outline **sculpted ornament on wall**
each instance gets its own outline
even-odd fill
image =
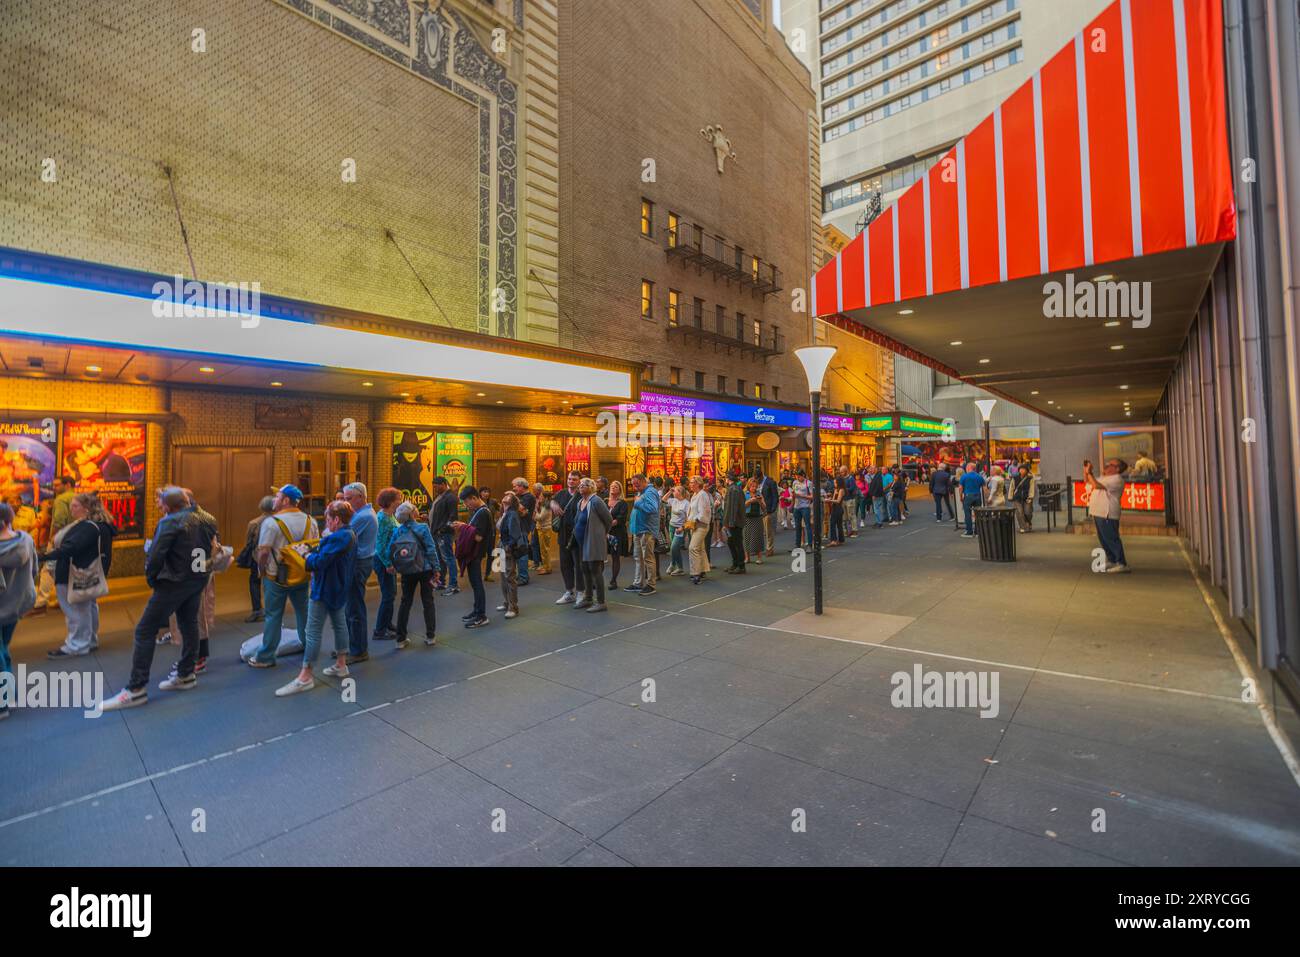
[[[724,163],[727,158],[736,160],[736,154],[732,148],[731,141],[724,135],[722,125],[708,125],[699,131],[701,136],[712,145],[715,152],[718,174],[724,173]]]

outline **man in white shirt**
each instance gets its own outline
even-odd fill
[[[704,486],[704,482],[701,476],[696,475],[691,478],[689,484],[690,500],[684,529],[689,529],[689,558],[692,584],[699,584],[710,569],[707,551],[707,541],[712,522],[713,499]]]
[[[1091,492],[1088,508],[1096,526],[1099,540],[1107,560],[1106,573],[1125,573],[1129,572],[1119,530],[1122,502],[1121,498],[1125,483],[1123,474],[1127,469],[1127,463],[1120,459],[1112,459],[1105,462],[1102,478],[1094,476],[1092,462],[1084,460],[1084,479]]]
[[[278,555],[284,546],[314,538],[308,527],[312,517],[298,508],[304,494],[292,484],[274,489],[273,514],[264,519],[260,528],[256,558],[262,574],[264,619],[263,641],[258,651],[244,660],[254,668],[273,668],[281,639],[286,603],[292,607],[299,639],[305,646],[310,580],[293,585],[280,584]],[[285,529],[293,539],[285,537]]]

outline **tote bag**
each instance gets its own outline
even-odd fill
[[[72,604],[78,604],[93,601],[108,594],[109,590],[103,569],[101,556],[97,555],[92,564],[84,569],[70,563],[67,590],[67,601]]]

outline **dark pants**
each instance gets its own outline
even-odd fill
[[[581,600],[592,600],[597,604],[605,604],[605,584],[603,578],[603,561],[588,561],[582,563],[584,574],[584,589],[581,596]]]
[[[936,520],[942,521],[943,517],[942,512],[943,507],[946,506],[950,518],[956,518],[953,513],[952,506],[946,495],[934,493],[933,498],[935,503],[936,515]]]
[[[373,570],[373,557],[356,559],[347,604],[347,618],[349,634],[349,653],[354,656],[366,653],[368,648],[368,616],[365,599],[366,586]]]
[[[432,639],[435,634],[436,616],[432,580],[435,572],[431,569],[417,575],[401,574],[401,597],[397,613],[397,625],[396,629],[399,640],[406,638],[411,608],[415,592],[418,586],[425,624],[426,637]]]
[[[1099,541],[1103,549],[1109,564],[1127,564],[1119,530],[1119,519],[1114,519],[1094,517]]]
[[[458,586],[458,566],[454,555],[453,538],[452,532],[447,530],[434,535],[435,542],[443,568],[444,584],[447,588],[453,588]]]
[[[374,631],[375,635],[394,630],[393,623],[394,604],[397,584],[397,575],[389,573],[387,569],[382,566],[376,566],[376,571],[380,592],[380,601],[377,613]]]
[[[797,507],[793,510],[794,518],[794,526],[796,534],[796,540],[795,547],[811,547],[813,540],[811,522],[811,509],[807,507]],[[805,529],[807,533],[807,538],[805,542]]]
[[[516,576],[518,585],[526,585],[529,581],[529,568],[528,553],[516,560]],[[531,529],[527,534],[531,537]]]
[[[831,505],[830,512],[830,540],[833,542],[844,543],[845,539],[844,528],[844,509],[842,503],[836,503]]]
[[[473,603],[471,621],[486,617],[486,595],[483,580],[482,563],[479,559],[467,563],[465,570],[473,592]]]
[[[249,570],[249,588],[251,612],[259,612],[262,610],[262,588],[260,571],[257,565],[253,564]]]
[[[973,510],[980,505],[982,499],[978,496],[963,497],[962,501],[964,516],[966,534],[970,535],[974,535],[974,519]]]
[[[743,543],[743,526],[736,526],[727,528],[727,543],[732,559],[732,567],[742,571],[745,567],[745,553]]]
[[[566,591],[573,592],[575,588],[575,559],[573,551],[569,548],[559,547],[559,560],[561,575]]]
[[[135,628],[131,675],[127,687],[134,692],[147,686],[159,631],[167,627],[170,616],[176,614],[182,640],[182,653],[178,665],[178,676],[185,677],[193,674],[199,650],[198,618],[206,576],[181,583],[158,581]]]

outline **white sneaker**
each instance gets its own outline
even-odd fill
[[[178,674],[169,676],[158,684],[159,690],[166,691],[178,691],[191,690],[197,686],[197,677],[192,674],[186,677],[182,677]]]
[[[1125,563],[1117,563],[1111,565],[1106,568],[1106,573],[1129,573],[1130,569]]]
[[[567,604],[575,602],[575,597],[571,591],[566,591],[560,598],[555,601],[555,604]]]
[[[132,692],[128,689],[124,689],[117,695],[102,702],[101,710],[106,712],[138,707],[148,703],[147,690],[143,688],[136,692]]]
[[[311,690],[315,687],[315,683],[314,678],[309,676],[305,681],[297,677],[287,684],[276,690],[275,695],[279,697],[284,697]]]
[[[344,678],[349,676],[350,672],[346,665],[340,666],[335,663],[324,668],[322,673],[326,676]]]
[[[172,635],[169,631],[156,638],[156,644],[167,644],[172,643],[173,639]]]
[[[505,613],[503,617],[508,620],[514,618],[518,616],[518,612],[511,610]]]

